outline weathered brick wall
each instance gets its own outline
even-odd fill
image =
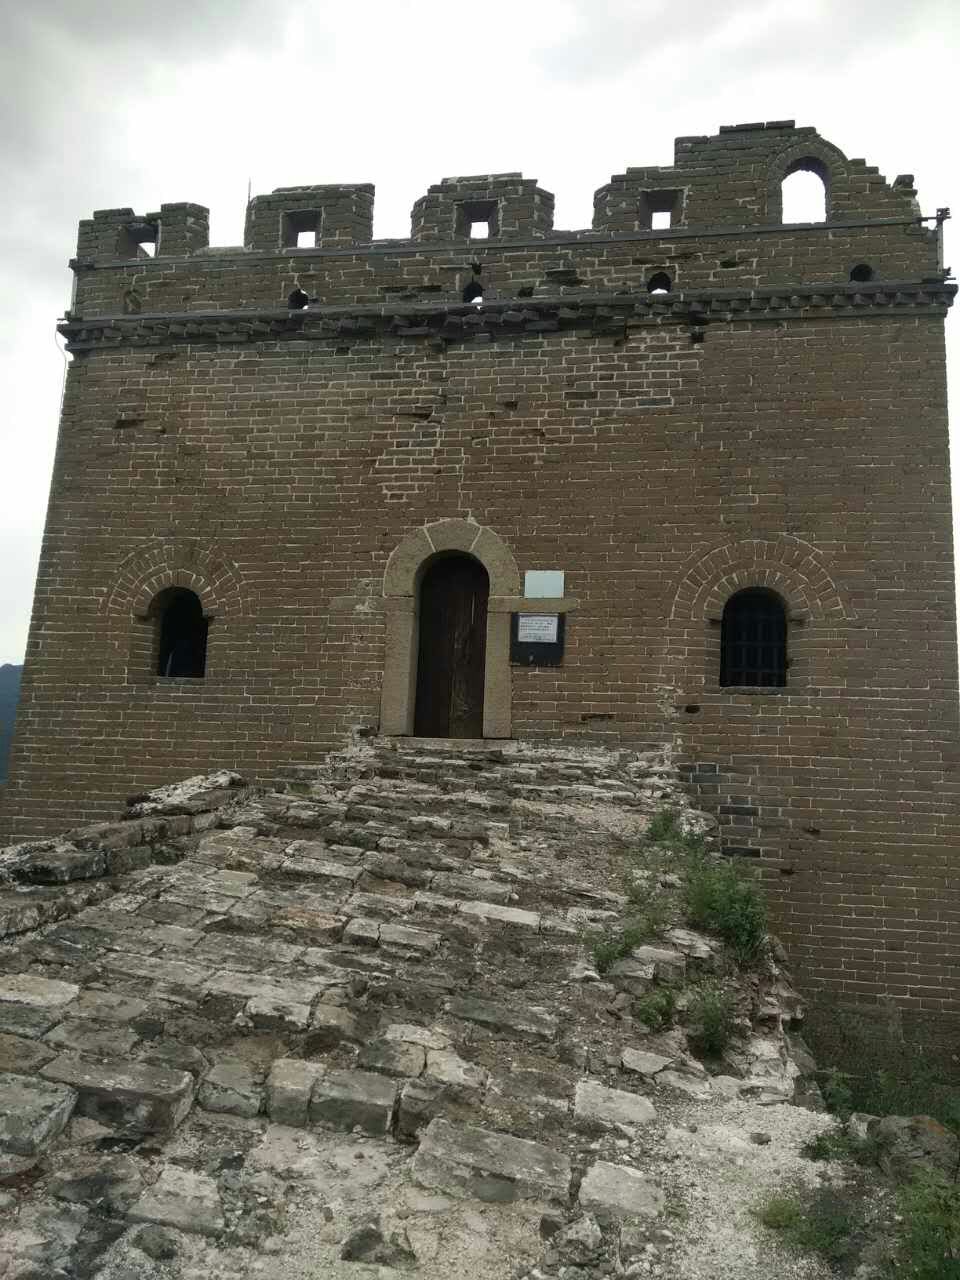
[[[206,211],[171,205],[157,258],[116,258],[116,236],[145,233],[125,210],[82,224],[77,294],[66,333],[73,348],[4,821],[10,836],[47,832],[115,813],[121,795],[216,766],[267,779],[279,764],[315,761],[359,727],[377,729],[385,642],[383,572],[390,554],[410,531],[443,518],[465,517],[496,532],[523,568],[563,568],[572,600],[562,667],[512,670],[513,735],[675,742],[692,787],[720,817],[727,847],[756,862],[805,982],[866,1003],[891,998],[909,1011],[958,1012],[958,710],[942,327],[951,292],[938,271],[936,237],[917,222],[906,184],[893,188],[805,131],[766,128],[677,143],[683,170],[641,170],[631,200],[642,217],[641,189],[699,183],[703,223],[655,233],[631,226],[553,233],[539,187],[509,175],[493,179],[490,198],[515,202],[503,236],[484,242],[456,240],[458,199],[477,205],[480,178],[440,183],[418,207],[419,241],[329,247],[368,215],[369,187],[293,188],[290,210],[333,209],[317,249],[280,248],[286,193],[262,198],[250,214],[258,248],[216,252],[197,247]],[[774,587],[789,608],[788,687],[751,693],[719,688],[719,618],[728,595],[749,584]],[[149,601],[170,584],[192,586],[211,619],[207,674],[203,681],[158,679],[151,668]],[[769,190],[804,150],[836,165],[830,196],[849,200],[826,226],[787,228],[767,219]],[[661,268],[674,280],[669,296],[650,298],[645,284]],[[463,285],[482,279],[484,309],[460,304]],[[288,314],[285,299],[297,282],[317,302]],[[875,268],[871,284],[850,285],[848,272],[859,261]]]

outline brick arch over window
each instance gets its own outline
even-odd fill
[[[193,591],[199,597],[206,617],[233,618],[243,613],[241,581],[238,569],[214,549],[200,547],[185,541],[165,541],[146,544],[134,550],[120,564],[114,575],[113,585],[104,600],[103,611],[108,614],[146,618],[151,602],[161,591],[170,587],[181,587]]]
[[[483,565],[489,577],[489,596],[486,638],[483,737],[502,738],[511,736],[511,684],[509,658],[510,605],[520,595],[521,581],[516,561],[506,542],[490,528],[462,519],[444,519],[409,532],[391,554],[384,573],[383,594],[386,617],[386,645],[381,704],[381,732],[385,734],[411,734],[413,730],[418,640],[417,611],[419,585],[424,568],[439,554],[456,551],[473,557]]]
[[[111,621],[110,627],[119,658],[127,664],[127,680],[134,682],[149,682],[155,678],[159,633],[156,611],[152,606],[160,594],[172,588],[181,588],[193,592],[200,600],[204,618],[210,627],[210,642],[207,653],[206,673],[208,677],[217,675],[217,650],[222,626],[243,616],[243,595],[239,570],[214,548],[202,547],[187,540],[165,540],[142,545],[127,555],[115,572],[112,585],[102,603],[102,611]]]
[[[830,221],[836,216],[838,207],[847,203],[848,163],[843,153],[831,143],[819,138],[811,138],[795,145],[781,153],[775,158],[768,169],[764,219],[768,223],[782,223],[782,184],[785,178],[799,170],[807,170],[817,173],[824,183],[826,220]]]
[[[788,673],[787,688],[810,686],[836,675],[844,646],[837,643],[836,631],[854,622],[822,554],[810,544],[796,538],[782,537],[774,539],[746,539],[726,543],[701,553],[690,561],[675,591],[670,616],[666,664],[671,675],[683,685],[699,674],[707,688],[719,686],[721,622],[726,602],[738,592],[751,588],[768,589],[784,602],[790,636],[788,643],[792,670]]]

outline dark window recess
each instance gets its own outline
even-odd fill
[[[641,227],[648,229],[667,229],[679,223],[683,197],[683,191],[676,189],[642,191],[638,204],[638,220]]]
[[[849,278],[851,282],[864,283],[872,280],[874,276],[873,268],[869,264],[861,263],[853,267],[850,272]]]
[[[463,291],[463,301],[466,303],[473,303],[478,305],[482,303],[484,290],[482,285],[478,280],[474,280],[467,284]]]
[[[783,604],[773,592],[762,589],[749,589],[737,593],[728,600],[722,617],[720,685],[725,686],[781,687],[786,685],[787,645],[786,615]]]
[[[647,287],[649,292],[653,294],[662,294],[669,293],[672,287],[672,283],[669,275],[665,272],[658,272],[650,277]]]
[[[456,202],[455,236],[475,239],[483,239],[495,237],[499,234],[499,202],[495,199]]]
[[[208,620],[204,617],[201,602],[195,593],[185,589],[171,588],[158,598],[159,648],[157,674],[162,677],[201,678],[205,673],[208,627]]]
[[[298,210],[284,213],[281,220],[281,247],[290,248],[305,248],[316,247],[319,241],[321,218],[321,210]]]

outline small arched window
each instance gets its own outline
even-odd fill
[[[156,621],[158,640],[156,674],[162,677],[202,678],[205,674],[208,626],[199,597],[192,591],[182,588],[168,588],[155,598],[151,611]]]
[[[827,206],[829,171],[822,162],[814,158],[797,161],[790,167],[781,184],[781,220],[783,224],[823,222],[827,220]]]
[[[665,272],[657,272],[650,277],[647,284],[648,291],[652,294],[665,294],[670,292],[672,285],[671,277]]]
[[[752,588],[738,592],[727,601],[722,616],[720,686],[783,687],[786,683],[787,655],[787,637],[786,614],[783,603],[775,593],[766,589]]]

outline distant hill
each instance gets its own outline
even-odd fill
[[[3,664],[0,668],[0,781],[6,780],[9,751],[19,693],[23,665]]]

